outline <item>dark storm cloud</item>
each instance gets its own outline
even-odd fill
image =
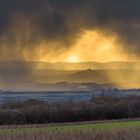
[[[38,37],[45,39],[43,40],[59,41],[59,40],[67,44],[72,43],[75,36],[82,28],[89,29],[96,29],[96,28],[105,30],[116,33],[118,35],[119,39],[124,45],[124,51],[132,52],[134,54],[139,55],[140,47],[140,7],[139,9],[140,4],[140,0],[0,0],[0,31],[2,38],[4,33],[6,36],[6,40],[10,41],[10,45],[15,42],[16,38],[19,34],[16,36],[15,34],[19,31],[14,31],[20,29],[20,33],[24,31],[24,28],[28,26],[25,31],[27,32],[24,36],[23,34],[20,39],[22,43],[21,47],[18,51],[23,48],[29,43],[34,47],[34,40],[38,41]],[[33,30],[29,34],[29,38],[24,40],[25,36],[28,36],[28,32],[28,28]],[[22,31],[20,25],[23,26],[23,30]],[[12,45],[15,47],[18,45]],[[26,21],[26,23],[23,22]]]

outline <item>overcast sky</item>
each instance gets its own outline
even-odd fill
[[[91,32],[102,33],[101,37],[103,38],[107,36],[108,41],[111,36],[114,36],[116,43],[121,44],[116,46],[118,53],[122,52],[128,54],[133,58],[139,59],[140,51],[140,0],[0,0],[0,60],[31,60],[41,60],[41,56],[47,56],[42,58],[48,61],[52,60],[53,55],[57,55],[62,57],[63,53],[69,51],[71,47],[76,46],[77,41],[86,36],[87,31]],[[75,55],[68,59],[77,59]],[[96,52],[96,44],[93,48]],[[85,60],[92,58],[86,57]],[[97,47],[101,47],[98,43]],[[91,45],[89,51],[90,51],[92,46]],[[78,54],[82,57],[82,54]],[[93,59],[97,60],[93,56]]]

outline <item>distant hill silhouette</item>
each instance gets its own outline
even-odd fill
[[[31,62],[0,62],[0,89],[2,89],[2,87],[11,87],[16,89],[18,87],[37,87],[45,87],[46,84],[50,83],[89,83],[104,84],[113,83],[113,85],[121,85],[131,87],[139,87],[140,83],[140,62],[121,62],[99,63],[95,62],[73,63],[53,63]]]
[[[79,82],[83,82],[85,81],[97,83],[119,83],[140,82],[140,70],[123,70],[119,69],[121,70],[88,70],[76,72],[75,73],[70,75],[68,79],[71,81]]]

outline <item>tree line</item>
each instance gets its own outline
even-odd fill
[[[52,123],[73,122],[84,121],[105,120],[117,119],[130,118],[135,118],[140,117],[140,96],[117,97],[105,96],[101,96],[99,97],[93,97],[91,101],[85,102],[68,102],[49,104],[47,102],[32,100],[30,100],[22,102],[9,102],[1,105],[0,108],[0,125],[19,124],[37,124]]]

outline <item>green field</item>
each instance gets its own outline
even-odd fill
[[[97,130],[104,129],[102,130],[106,129],[121,128],[127,128],[136,127],[140,127],[140,121],[134,121],[130,122],[121,122],[105,123],[90,124],[76,125],[72,125],[60,126],[62,125],[58,126],[54,126],[47,129],[50,130],[58,130],[63,131],[77,129],[84,129],[82,130],[87,129],[95,129]]]
[[[45,127],[40,125],[33,127],[35,126],[31,127],[32,126],[28,127],[29,126],[23,127],[25,126],[21,127],[13,128],[12,127],[0,128],[0,136],[5,135],[11,135],[27,133],[38,133],[55,132],[70,132],[79,130],[83,131],[96,130],[105,130],[125,128],[140,128],[140,121],[132,121],[128,122],[112,122],[106,123],[108,122],[102,123],[91,124],[87,124],[75,125],[77,124],[69,125],[61,125],[51,126]]]

